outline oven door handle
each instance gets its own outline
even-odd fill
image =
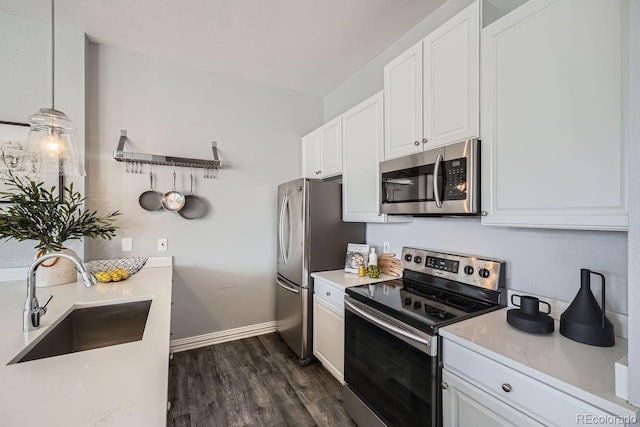
[[[344,303],[348,308],[356,314],[366,319],[391,333],[397,334],[414,341],[427,346],[431,348],[431,340],[423,338],[402,329],[398,327],[383,321],[375,317],[355,306],[347,300],[345,299]]]

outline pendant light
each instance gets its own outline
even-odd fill
[[[25,156],[30,156],[39,166],[39,175],[79,176],[84,176],[85,172],[82,158],[79,151],[75,133],[77,127],[65,113],[55,109],[55,11],[54,0],[51,0],[51,108],[43,108],[29,117],[29,124],[31,128],[26,141]]]

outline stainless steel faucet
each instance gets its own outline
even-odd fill
[[[33,262],[29,268],[27,280],[27,297],[24,305],[23,316],[23,331],[27,332],[35,330],[40,327],[40,317],[46,313],[46,306],[52,298],[50,296],[44,306],[40,308],[36,295],[36,271],[42,262],[52,258],[65,258],[75,263],[78,271],[81,275],[84,283],[87,288],[97,284],[97,281],[93,275],[89,273],[81,260],[77,256],[55,252],[44,255]]]

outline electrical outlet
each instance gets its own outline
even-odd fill
[[[159,238],[157,242],[158,247],[157,250],[160,251],[167,251],[168,246],[168,242],[167,238]]]
[[[132,238],[128,237],[123,237],[122,240],[122,251],[132,251]]]
[[[383,244],[383,253],[390,253],[390,242],[386,241]]]

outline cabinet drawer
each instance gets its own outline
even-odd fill
[[[341,309],[345,308],[344,307],[344,297],[345,293],[344,288],[336,286],[322,280],[315,278],[314,281],[314,294],[321,297],[326,300],[330,301]]]
[[[468,380],[472,383],[503,401],[528,414],[546,425],[564,426],[577,424],[593,417],[605,417],[602,419],[612,419],[611,415],[578,399],[530,377],[449,340],[445,339],[443,351],[444,364],[446,368]]]

